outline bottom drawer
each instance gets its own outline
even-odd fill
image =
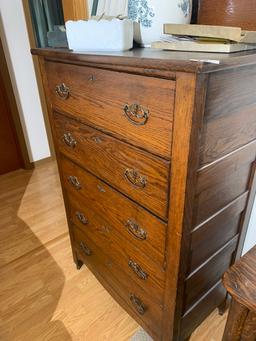
[[[78,259],[84,262],[88,267],[108,290],[110,287],[114,292],[114,297],[123,308],[127,310],[129,314],[133,316],[136,321],[151,334],[154,338],[158,339],[160,338],[161,324],[163,311],[162,307],[152,302],[150,292],[145,291],[134,283],[114,262],[109,259],[110,258],[86,236],[75,226],[72,229],[76,251],[78,255]],[[108,284],[107,286],[103,284]]]

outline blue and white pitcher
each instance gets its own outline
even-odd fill
[[[128,17],[134,21],[134,25],[135,35],[134,37],[135,41],[144,46],[149,46],[152,42],[160,39],[163,33],[163,24],[168,23],[175,23],[186,24],[190,23],[192,10],[192,0],[128,0]]]

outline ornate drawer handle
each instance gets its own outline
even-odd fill
[[[132,105],[125,104],[124,108],[123,108],[126,118],[133,124],[139,126],[145,125],[147,123],[149,116],[149,110],[145,108],[138,104],[130,104]]]
[[[75,214],[77,218],[82,224],[87,225],[89,221],[88,220],[84,215],[84,214],[78,211],[75,213]]]
[[[65,83],[60,83],[62,84],[56,85],[55,90],[55,91],[60,98],[64,100],[68,99],[70,95],[70,88],[65,85]]]
[[[83,242],[80,242],[80,247],[84,254],[88,256],[89,256],[93,253],[92,252]]]
[[[131,260],[128,263],[129,266],[135,273],[140,279],[145,280],[148,278],[148,274],[142,270],[140,266],[135,262]]]
[[[146,311],[146,308],[142,301],[137,297],[133,294],[130,294],[130,300],[133,305],[140,315],[144,315]]]
[[[126,169],[124,174],[127,180],[132,184],[139,188],[145,188],[147,181],[146,177],[140,175],[140,173],[133,169]]]
[[[77,141],[72,137],[71,133],[64,133],[63,138],[63,140],[67,146],[74,148],[75,148],[75,147],[77,143]]]
[[[127,221],[125,225],[129,233],[130,233],[136,238],[140,240],[146,240],[147,236],[147,232],[142,229],[137,223],[129,219]]]
[[[68,179],[69,183],[74,186],[77,190],[80,190],[82,188],[81,184],[78,179],[77,177],[73,176],[69,176]]]

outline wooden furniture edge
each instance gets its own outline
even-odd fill
[[[178,323],[182,316],[183,302],[182,301],[187,273],[187,268],[189,263],[191,239],[192,222],[193,212],[193,206],[190,204],[194,202],[194,198],[196,194],[197,178],[197,173],[199,166],[199,162],[201,139],[201,132],[204,122],[204,116],[209,77],[206,73],[201,75],[197,75],[195,92],[194,107],[194,111],[192,115],[192,125],[190,139],[190,145],[188,159],[188,173],[187,173],[184,210],[183,225],[183,233],[181,239],[180,261],[179,268],[178,288],[177,293],[176,303],[175,320],[178,322],[174,324],[179,328],[174,332],[178,335],[180,335],[180,323]]]
[[[57,164],[60,178],[61,186],[64,201],[65,211],[66,212],[68,212],[68,201],[64,188],[64,181],[62,177],[62,173],[60,170],[59,154],[57,146],[57,141],[54,129],[53,130],[54,124],[52,114],[52,106],[50,100],[50,95],[48,85],[48,81],[46,76],[45,67],[45,62],[44,57],[39,57],[39,66],[42,79],[42,81],[46,102],[49,120],[55,148]],[[71,240],[71,247],[72,251],[73,259],[78,269],[81,267],[78,260],[76,252],[73,246],[74,244],[74,238],[71,226],[67,215],[66,214],[67,218],[70,238]]]
[[[220,62],[213,62],[202,59],[203,54],[197,53],[192,54],[195,59],[182,60],[180,59],[170,58],[170,59],[158,57],[153,58],[149,55],[128,55],[139,48],[130,51],[117,53],[106,52],[106,53],[87,52],[81,53],[76,52],[66,49],[52,49],[32,48],[30,52],[34,55],[43,56],[47,59],[56,61],[60,61],[73,64],[78,63],[82,65],[90,65],[96,67],[115,69],[122,68],[124,69],[134,67],[138,69],[145,69],[144,73],[152,71],[156,72],[158,70],[169,72],[203,73],[208,73],[226,70],[241,67],[248,66],[256,64],[256,53],[251,52],[247,54],[239,55],[236,53],[231,54],[225,59],[218,60],[219,54],[210,53],[211,59],[219,61]],[[163,54],[168,52],[160,50]]]
[[[172,150],[172,159],[170,191],[169,198],[170,205],[169,210],[169,217],[167,233],[167,250],[169,251],[166,255],[166,284],[164,296],[164,305],[165,309],[162,329],[164,333],[162,337],[162,341],[168,341],[173,340],[172,330],[174,330],[175,310],[177,294],[180,263],[183,222],[185,218],[184,213],[189,160],[191,136],[193,127],[193,118],[195,98],[195,94],[197,82],[196,75],[184,73],[178,73],[177,77],[175,103]],[[179,136],[183,136],[182,140]]]

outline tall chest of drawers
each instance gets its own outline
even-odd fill
[[[78,268],[84,263],[125,310],[156,340],[185,340],[213,309],[225,306],[226,293],[221,283],[222,275],[241,253],[255,192],[256,124],[256,55],[250,54],[223,56],[213,63],[202,60],[213,58],[205,55],[140,49],[118,54],[84,54],[46,49],[36,49],[31,52],[38,55],[49,112],[66,209],[74,260]]]

